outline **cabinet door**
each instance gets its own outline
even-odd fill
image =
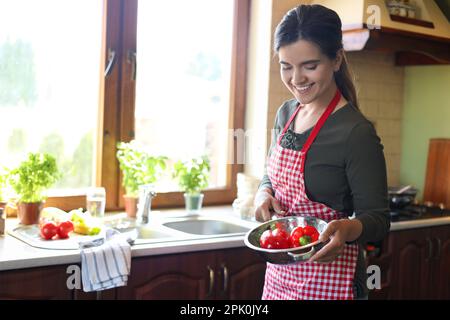
[[[382,242],[380,245],[380,253],[376,256],[368,256],[367,261],[367,266],[374,265],[379,266],[381,273],[381,289],[374,289],[369,291],[369,300],[388,300],[393,299],[394,295],[395,285],[393,257],[392,251],[391,247],[393,243],[390,240],[391,235],[388,235]]]
[[[255,252],[247,248],[235,248],[217,251],[216,259],[218,271],[217,290],[217,297],[220,299],[243,300],[257,300],[261,299],[264,284],[264,280],[266,265],[265,261]]]
[[[432,268],[433,244],[430,234],[430,228],[391,232],[389,241],[392,241],[393,253],[394,258],[393,262],[395,267],[394,299],[425,299],[430,298],[429,285],[431,281],[430,273]]]
[[[7,300],[16,299],[40,299],[38,300],[56,299],[61,300],[72,299],[73,294],[73,290],[68,289],[66,282],[68,277],[66,270],[66,266],[50,266],[52,267],[35,268],[6,271],[0,272],[0,300],[7,299]]]
[[[162,299],[166,300],[173,299],[181,300],[194,299],[192,300],[214,298],[214,293],[215,265],[214,254],[209,252],[195,252],[197,253],[178,254],[140,258],[133,258],[128,285],[117,289],[117,299],[149,299],[153,300],[158,299]]]
[[[436,227],[432,229],[432,235],[435,241],[436,247],[434,257],[436,266],[433,270],[432,275],[433,279],[431,288],[430,289],[433,299],[441,299],[450,300],[450,226],[443,226],[441,227]]]

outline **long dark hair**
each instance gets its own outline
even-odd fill
[[[287,13],[277,27],[275,32],[274,41],[274,49],[277,53],[281,47],[291,44],[299,40],[304,40],[312,42],[319,46],[322,53],[332,60],[336,58],[338,51],[343,48],[342,41],[342,24],[340,19],[336,12],[330,9],[320,5],[300,5]],[[342,63],[340,69],[334,75],[337,86],[346,100],[352,103],[355,108],[359,109],[356,91],[348,65],[346,57],[344,52]]]

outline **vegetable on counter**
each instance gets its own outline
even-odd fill
[[[91,216],[89,212],[84,212],[80,209],[73,210],[68,213],[58,208],[52,207],[47,207],[42,210],[39,225],[41,237],[46,240],[55,239],[66,239],[70,237],[70,233],[72,232],[84,235],[96,235],[100,233],[101,227],[97,221]]]
[[[69,212],[71,216],[71,220],[74,225],[74,232],[77,233],[87,235],[95,235],[100,234],[101,228],[98,222],[91,216],[89,212],[83,212],[82,209],[77,209]]]

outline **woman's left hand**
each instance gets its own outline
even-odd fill
[[[335,220],[330,222],[324,232],[320,235],[319,240],[321,242],[325,242],[329,239],[331,241],[310,258],[309,262],[326,263],[332,263],[339,255],[343,254],[346,242],[350,242],[356,240],[361,235],[362,229],[362,225],[360,221],[356,219],[351,220],[347,219],[340,220]]]

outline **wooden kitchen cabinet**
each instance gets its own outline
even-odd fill
[[[373,300],[382,299],[450,299],[450,225],[397,231],[392,231],[385,240],[381,249],[381,255],[377,257],[370,257],[367,264],[379,265],[382,273],[381,290],[371,290],[368,297]]]
[[[209,299],[213,298],[214,274],[213,269],[215,266],[214,255],[209,252],[200,252],[196,253],[176,254],[138,258],[133,258],[127,286],[117,288],[117,299],[148,300],[165,299],[190,300]]]
[[[218,270],[218,278],[216,298],[220,299],[243,300],[257,300],[261,299],[264,283],[265,272],[266,266],[266,262],[256,253],[247,248],[235,248],[231,249],[221,250],[216,253],[216,258]]]
[[[73,298],[73,290],[69,290],[66,283],[67,279],[66,266],[51,266],[47,267],[44,267],[28,269],[23,269],[0,272],[0,300],[33,299],[45,300],[49,299],[68,300]]]
[[[430,289],[432,299],[441,299],[450,300],[450,226],[442,226],[440,227],[433,228],[432,233],[435,246],[433,256],[432,283]]]
[[[246,248],[229,249],[157,256],[132,259],[131,273],[127,286],[117,288],[117,299],[166,299],[189,300],[222,299],[260,299],[264,282],[265,262],[255,253]]]

